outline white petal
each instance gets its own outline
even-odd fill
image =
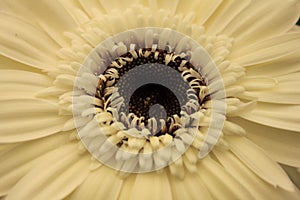
[[[72,193],[71,199],[77,200],[88,199],[117,199],[118,197],[123,184],[123,181],[120,175],[116,173],[116,171],[105,166],[102,166],[102,167],[93,172],[89,174],[85,181],[79,186],[73,194]]]
[[[70,145],[66,145],[45,155],[42,160],[40,160],[39,164],[32,168],[30,172],[22,178],[8,194],[7,200],[32,199],[61,199],[69,194],[83,182],[87,175],[89,170],[88,169],[90,162],[89,155],[85,155],[79,156],[77,146],[75,143]]]
[[[50,151],[68,142],[69,133],[60,133],[55,135],[40,139],[16,145],[17,144],[12,144],[14,147],[5,152],[1,151],[0,162],[1,160],[0,169],[0,180],[1,178],[0,187],[0,196],[7,193],[19,180],[39,162],[40,157],[44,155]]]
[[[264,40],[286,32],[295,24],[299,17],[300,3],[298,0],[292,0],[286,1],[278,0],[266,1],[256,0],[252,0],[249,6],[245,9],[237,16],[226,27],[221,33],[232,36],[236,38],[237,40],[234,47],[238,52],[238,49],[248,46],[249,44]]]
[[[170,185],[167,174],[164,171],[160,173],[155,172],[139,174],[136,177],[133,188],[131,192],[131,200],[138,200],[142,199],[147,200],[159,199],[170,200],[172,199],[172,195],[170,187]]]
[[[208,156],[201,160],[201,161],[198,166],[199,170],[197,173],[200,177],[210,193],[214,199],[223,199],[221,200],[229,199],[227,200],[234,199],[242,199],[244,200],[249,199],[253,199],[253,197],[249,191],[242,185],[236,181],[236,179],[227,172],[215,161],[209,157]]]
[[[234,156],[231,152],[227,151],[216,151],[215,149],[214,154],[218,160],[230,174],[238,180],[240,184],[246,187],[251,193],[254,197],[254,199],[275,199],[279,200],[284,199],[297,199],[297,192],[291,193],[289,193],[283,190],[281,190],[270,185],[265,182],[256,175],[253,171],[243,164],[241,160]]]
[[[15,70],[0,70],[0,93],[5,95],[0,96],[2,100],[5,99],[27,98],[33,98],[37,92],[47,87],[52,84],[52,80],[46,76],[41,74],[27,71]]]
[[[0,29],[6,31],[1,31],[0,38],[0,54],[4,55],[10,58],[18,61],[22,63],[30,65],[40,69],[47,69],[55,66],[56,60],[56,52],[59,48],[52,39],[47,36],[44,32],[40,30],[28,23],[14,16],[1,12],[0,15]]]
[[[248,139],[243,137],[235,137],[234,136],[226,138],[230,145],[230,148],[235,155],[256,174],[261,178],[267,182],[275,187],[279,187],[284,189],[288,191],[294,191],[294,185],[281,167],[273,160],[260,148]]]
[[[21,99],[4,100],[0,100],[0,111],[1,109],[0,118],[1,122],[0,127],[0,142],[13,142],[26,141],[47,136],[61,131],[65,122],[69,117],[64,117],[58,116],[58,107],[46,101],[41,100],[37,99]]]
[[[211,34],[217,34],[221,32],[232,20],[248,6],[251,1],[251,0],[236,0],[232,1],[222,1],[222,3],[208,20],[205,24],[206,29],[206,33]]]
[[[300,134],[295,132],[278,129],[262,125],[245,120],[238,118],[236,119],[232,119],[234,122],[240,125],[245,129],[247,133],[247,137],[250,139],[256,144],[264,149],[268,154],[272,158],[278,162],[297,167],[300,167],[300,145],[299,147],[300,139]]]
[[[300,111],[300,105],[289,105],[281,104],[263,103],[259,102],[252,111],[242,115],[242,117],[248,120],[261,124],[269,126],[287,130],[299,132],[300,128],[300,119],[299,115]]]
[[[232,61],[238,63],[243,66],[253,65],[272,61],[290,54],[294,52],[299,50],[300,38],[300,33],[290,33],[276,37],[263,41],[250,45],[245,46],[244,48],[240,48],[236,51],[233,51],[230,57]]]
[[[29,0],[25,3],[21,0],[12,0],[14,1],[6,0],[2,0],[4,10],[8,10],[5,7],[9,7],[11,9],[10,11],[17,15],[21,16],[25,18],[29,21],[33,23],[37,23],[52,39],[62,46],[68,45],[68,41],[63,37],[62,33],[66,31],[70,31],[75,29],[77,24],[72,20],[71,16],[67,14],[65,9],[56,1],[41,1]]]

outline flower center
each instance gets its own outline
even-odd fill
[[[89,54],[78,72],[74,87],[73,108],[73,114],[77,130],[81,140],[92,155],[102,163],[119,171],[141,173],[157,170],[167,166],[180,158],[191,145],[197,150],[199,158],[205,157],[218,140],[225,117],[224,88],[216,67],[203,47],[188,37],[170,29],[144,28],[125,31],[102,42]]]
[[[155,45],[150,49],[145,48],[131,51],[119,57],[111,63],[100,78],[95,96],[106,104],[109,108],[116,108],[117,115],[116,118],[121,118],[121,122],[125,124],[127,129],[134,127],[141,131],[146,125],[152,134],[158,136],[168,133],[174,137],[174,133],[182,124],[180,120],[182,110],[191,114],[191,109],[195,112],[199,111],[199,106],[206,100],[210,98],[207,92],[198,93],[202,90],[206,90],[206,86],[200,74],[195,71],[193,65],[180,56],[166,50],[158,50]],[[192,100],[195,106],[190,109],[187,103]],[[190,97],[195,99],[189,99]]]

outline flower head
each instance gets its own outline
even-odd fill
[[[299,190],[279,164],[299,168],[300,119],[297,114],[300,108],[299,72],[300,54],[299,46],[300,32],[293,27],[299,17],[300,4],[299,0],[281,1],[256,0],[232,1],[222,0],[180,1],[83,1],[79,0],[39,1],[14,1],[4,0],[0,3],[1,9],[0,17],[1,87],[0,163],[0,195],[10,199],[210,199],[300,199]]]

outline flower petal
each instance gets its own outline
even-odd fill
[[[274,161],[260,148],[248,139],[244,137],[240,137],[228,136],[226,141],[230,144],[230,148],[235,155],[256,174],[265,181],[275,187],[279,187],[288,191],[294,191],[294,185],[281,167]]]
[[[89,155],[79,155],[76,143],[72,144],[66,145],[49,153],[42,158],[39,162],[39,164],[32,168],[28,174],[26,175],[10,190],[6,199],[8,200],[31,199],[49,199],[50,196],[52,200],[53,199],[61,199],[69,194],[83,182],[89,172],[88,168],[90,163]]]
[[[123,183],[123,179],[113,170],[108,167],[104,166],[102,166],[102,167],[91,173],[89,175],[86,179],[76,190],[76,191],[72,194],[71,199],[77,200],[76,199],[80,200],[85,199],[117,199]]]
[[[277,200],[288,199],[292,200],[293,199],[298,199],[298,195],[296,191],[292,193],[287,192],[278,188],[276,188],[268,184],[261,179],[235,156],[231,152],[227,151],[220,151],[214,150],[214,154],[218,160],[231,175],[238,180],[240,184],[246,187],[251,193],[254,197],[254,199],[272,199]]]
[[[213,14],[205,23],[206,31],[207,34],[211,34],[213,35],[221,33],[222,30],[240,13],[248,6],[251,1],[252,0],[232,0],[234,1],[223,0],[222,3]]]
[[[300,105],[293,105],[279,104],[265,103],[259,102],[253,110],[247,113],[242,115],[242,118],[261,124],[269,126],[287,130],[299,132],[300,128],[300,119],[299,115],[300,111]]]
[[[300,33],[290,33],[276,37],[260,42],[250,45],[248,45],[243,48],[239,48],[237,51],[233,51],[230,57],[232,61],[238,63],[243,66],[246,66],[258,64],[272,61],[290,54],[294,52],[299,50],[300,38]]]
[[[247,134],[247,138],[251,139],[254,143],[261,147],[267,152],[270,157],[279,162],[285,164],[297,167],[300,167],[300,148],[299,144],[300,140],[300,134],[295,132],[278,129],[257,124],[240,118],[232,119],[232,121],[242,126],[246,130]]]
[[[300,71],[300,64],[299,66],[300,60],[300,50],[298,50],[294,52],[285,56],[272,60],[272,62],[268,62],[255,65],[247,66],[246,69],[246,74],[250,76],[255,76],[259,75],[264,76],[277,76],[284,75]]]
[[[202,160],[201,161],[198,166],[199,170],[197,173],[205,184],[210,192],[214,199],[220,199],[224,200],[229,199],[227,200],[234,199],[244,199],[242,200],[250,199],[254,199],[251,193],[242,185],[237,182],[236,179],[227,172],[215,161],[209,157],[207,157]]]
[[[55,42],[61,46],[66,46],[69,42],[63,37],[62,33],[66,31],[70,31],[75,29],[76,25],[71,16],[67,14],[65,9],[56,1],[41,1],[29,0],[25,3],[21,0],[3,0],[2,2],[4,10],[8,10],[13,13],[17,15],[25,17],[29,21],[33,23],[37,23]]]
[[[17,70],[1,70],[0,68],[0,93],[4,95],[1,96],[1,100],[7,99],[28,98],[33,98],[37,92],[48,87],[52,84],[52,80],[46,76],[41,74],[27,71]]]
[[[56,52],[59,48],[51,38],[42,31],[21,19],[9,14],[0,11],[0,29],[2,30],[0,36],[0,54],[25,64],[33,66],[40,69],[47,69],[54,66],[56,62]]]
[[[172,175],[170,175],[169,179],[171,186],[171,190],[173,195],[173,199],[175,200],[190,199],[203,199],[208,200],[212,199],[212,197],[205,186],[205,185],[199,177],[194,175],[190,173],[186,173],[184,179],[179,179],[179,178]]]
[[[214,12],[222,2],[222,0],[203,0],[199,1],[191,0],[180,0],[177,7],[176,13],[181,13],[194,12],[195,14],[195,19],[198,25],[202,25]]]
[[[131,192],[131,200],[138,200],[143,199],[147,200],[158,199],[163,199],[170,200],[172,199],[172,195],[170,187],[170,184],[167,175],[164,170],[163,172],[159,173],[155,172],[140,174],[137,175],[134,184],[133,188]]]
[[[69,117],[64,117],[58,116],[58,108],[57,106],[45,101],[37,99],[26,99],[18,98],[20,99],[0,100],[0,111],[1,109],[0,118],[1,123],[0,128],[0,142],[15,142],[26,141],[30,140],[44,137],[61,131],[64,124]]]
[[[258,101],[273,103],[290,104],[299,104],[300,100],[300,87],[299,89],[300,81],[300,74],[299,72],[297,73],[289,74],[284,76],[274,77],[274,78],[277,82],[278,83],[274,86],[268,89],[264,90],[260,90],[246,91],[244,94],[247,96],[252,96],[258,99]]]
[[[45,138],[19,144],[12,144],[14,147],[0,155],[0,162],[1,160],[0,169],[0,180],[1,178],[0,187],[0,196],[7,194],[10,189],[29,171],[31,170],[33,166],[39,162],[40,157],[52,150],[68,142],[69,133],[61,133],[57,134]],[[0,145],[3,146],[3,144]]]
[[[234,48],[237,50],[244,47],[248,46],[249,44],[264,40],[286,32],[292,28],[298,19],[300,7],[300,1],[296,0],[283,1],[281,0],[264,1],[258,0],[252,0],[249,6],[245,9],[236,17],[226,27],[221,33],[232,36],[236,38],[236,42]]]

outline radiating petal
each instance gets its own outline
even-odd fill
[[[123,180],[120,175],[117,174],[116,171],[105,166],[102,166],[102,167],[93,172],[89,174],[85,181],[78,187],[71,197],[71,199],[77,200],[88,199],[117,199],[121,189],[122,188]]]
[[[234,47],[237,51],[240,48],[246,47],[248,45],[269,38],[279,35],[288,31],[296,22],[298,20],[300,7],[300,1],[296,0],[283,1],[281,0],[264,1],[258,0],[252,0],[249,6],[245,9],[237,16],[226,27],[221,33],[226,34],[232,36],[236,38],[236,42]]]
[[[206,21],[214,12],[218,7],[221,4],[222,0],[203,0],[199,1],[189,0],[180,0],[177,7],[176,13],[181,13],[194,12],[195,14],[195,20],[199,26],[200,25],[201,25],[206,22]]]
[[[234,122],[240,125],[245,129],[247,133],[247,137],[253,141],[256,144],[264,149],[268,154],[272,158],[278,162],[297,167],[300,167],[300,144],[299,146],[300,140],[300,134],[290,131],[283,130],[257,124],[240,118],[230,119]]]
[[[155,11],[162,9],[166,10],[170,10],[171,14],[174,14],[178,6],[178,4],[180,0],[163,0],[165,1],[157,0],[148,0],[148,1],[150,8],[151,8]]]
[[[0,29],[6,31],[1,31],[0,36],[0,54],[25,64],[33,66],[40,69],[47,69],[55,66],[56,60],[56,51],[58,50],[59,46],[47,35],[45,33],[34,26],[15,16],[2,12],[0,12]]]
[[[272,185],[268,184],[261,179],[235,156],[231,152],[227,151],[220,151],[214,150],[214,154],[218,160],[231,175],[239,181],[239,183],[247,188],[255,198],[253,199],[272,199],[277,200],[288,199],[292,200],[293,199],[298,199],[299,195],[296,191],[291,193],[274,187]]]
[[[8,192],[7,200],[34,199],[61,199],[69,194],[83,182],[89,172],[88,167],[90,163],[89,155],[79,155],[76,143],[67,145],[66,145],[47,154],[44,158],[40,160],[39,164],[33,167],[28,174],[27,174]]]
[[[66,31],[70,31],[75,30],[77,25],[73,20],[71,16],[66,13],[66,10],[55,0],[42,0],[38,1],[34,0],[27,0],[25,4],[22,0],[3,0],[2,2],[4,10],[7,10],[16,14],[24,17],[30,22],[34,24],[36,23],[57,43],[62,46],[66,46],[68,43],[62,33]]]
[[[201,161],[198,166],[199,170],[197,173],[207,187],[208,191],[210,192],[214,199],[218,199],[222,200],[229,199],[227,200],[234,199],[242,199],[244,200],[249,199],[253,199],[253,197],[246,188],[237,182],[236,179],[227,172],[215,161],[209,157],[207,157],[202,160]]]
[[[40,158],[45,154],[54,149],[61,146],[63,144],[67,143],[69,135],[68,133],[60,133],[48,137],[32,141],[26,142],[19,144],[12,144],[14,148],[12,148],[0,155],[0,180],[1,178],[0,187],[0,196],[8,193],[9,190],[29,171],[38,163]],[[0,147],[4,146],[1,143]]]
[[[26,99],[18,98],[20,99],[0,100],[0,111],[1,109],[0,118],[1,123],[0,126],[0,142],[15,142],[26,141],[30,140],[44,137],[61,131],[65,122],[70,118],[58,116],[58,108],[57,106],[45,101],[37,99]]]
[[[259,64],[257,65],[247,66],[246,70],[246,74],[250,76],[255,76],[259,75],[264,76],[277,76],[284,75],[300,71],[300,64],[299,66],[300,60],[300,50],[299,50],[280,58],[272,60],[272,62],[268,62]]]
[[[239,48],[231,53],[230,57],[232,61],[238,63],[243,66],[246,66],[258,64],[272,61],[290,54],[296,51],[299,51],[300,37],[300,33],[290,33],[286,34],[266,40]]]
[[[294,191],[294,185],[281,167],[273,160],[259,147],[248,139],[244,137],[228,136],[226,141],[230,144],[230,148],[233,153],[246,165],[257,175],[262,179],[275,187],[279,187],[288,191]]]
[[[247,90],[244,94],[247,96],[251,96],[257,98],[258,101],[273,103],[290,104],[299,104],[300,100],[300,81],[299,76],[300,78],[300,74],[299,72],[297,73],[289,74],[285,76],[274,77],[277,82],[274,86],[268,89],[248,91]],[[296,77],[298,78],[293,78]]]
[[[286,171],[290,178],[293,182],[298,188],[299,190],[300,188],[300,171],[298,169],[300,168],[297,168],[285,165],[281,165],[285,171]],[[300,194],[299,195],[300,197]]]
[[[170,184],[167,175],[165,171],[163,171],[160,173],[155,172],[139,174],[136,177],[133,188],[131,192],[131,196],[130,199],[133,200],[138,200],[143,199],[148,200],[159,199],[170,200],[172,199],[172,195],[170,187]]]
[[[212,35],[221,33],[222,30],[240,13],[248,6],[251,1],[252,0],[223,0],[222,3],[213,14],[205,23],[206,31],[207,34],[212,34]]]
[[[269,126],[287,130],[299,132],[300,128],[300,119],[299,115],[300,111],[300,105],[291,105],[279,104],[265,103],[259,102],[253,110],[247,113],[242,115],[242,118],[261,124]]]
[[[190,173],[186,173],[184,179],[179,179],[179,178],[172,175],[169,176],[169,180],[171,185],[171,189],[173,197],[174,200],[191,199],[203,199],[208,200],[213,199],[211,195],[208,191],[205,185],[200,178],[201,177],[195,176],[196,175]]]
[[[53,80],[46,76],[41,74],[27,71],[19,70],[1,70],[0,68],[0,92],[2,95],[0,98],[2,100],[6,99],[29,98],[33,98],[37,92],[50,86],[51,85]]]
[[[138,2],[140,0],[125,0],[121,1],[117,0],[112,0],[108,1],[104,0],[99,0],[99,1],[102,5],[108,14],[109,13],[110,13],[115,10],[122,10],[127,7],[129,6],[127,5],[132,5]]]

